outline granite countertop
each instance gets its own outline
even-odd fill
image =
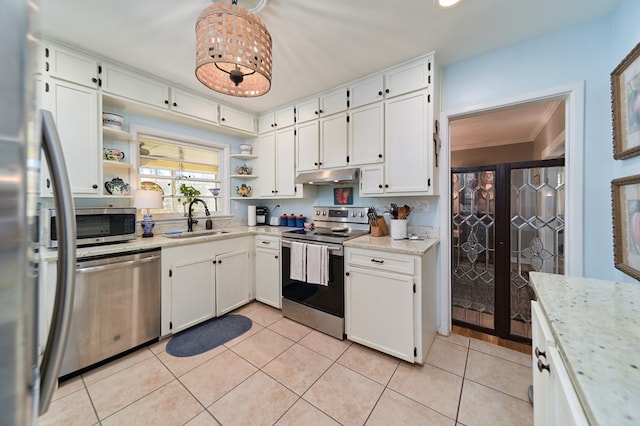
[[[173,238],[162,235],[155,232],[153,237],[145,238],[139,237],[134,240],[122,243],[83,247],[78,248],[76,251],[77,258],[105,255],[130,251],[136,251],[166,247],[170,247],[193,244],[210,241],[215,241],[235,238],[252,235],[268,235],[279,236],[284,232],[300,228],[261,226],[250,227],[248,226],[239,226],[239,227],[215,229],[212,231],[226,231],[222,234],[205,234],[196,237],[180,238]],[[57,260],[57,250],[41,250],[41,259],[48,261]]]
[[[591,424],[640,425],[640,407],[638,400],[640,393],[640,284],[622,283],[534,272],[530,276],[532,285],[542,308],[547,317],[558,348],[564,360],[570,377]]]
[[[365,235],[344,242],[344,247],[351,247],[386,251],[405,254],[422,256],[430,249],[438,245],[440,240],[433,238],[418,240],[403,239],[405,240],[393,240],[390,236],[376,237],[369,235]]]

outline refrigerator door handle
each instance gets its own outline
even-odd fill
[[[51,111],[41,110],[40,115],[40,122],[42,137],[42,146],[49,168],[53,184],[53,192],[57,211],[56,231],[58,236],[58,259],[56,292],[51,325],[42,361],[40,375],[39,415],[43,414],[48,410],[53,393],[57,387],[57,381],[65,350],[71,319],[75,285],[75,272],[76,254],[75,250],[76,234],[75,212],[72,194],[62,148]]]

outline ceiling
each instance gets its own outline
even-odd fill
[[[552,100],[548,101],[540,101],[511,106],[507,108],[497,109],[456,119],[450,122],[450,129],[451,151],[458,151],[530,142],[534,141],[551,118],[556,109],[565,104],[560,100]]]
[[[258,14],[270,31],[273,41],[273,76],[271,92],[261,97],[250,99],[236,98],[215,94],[198,82],[194,74],[195,52],[195,22],[200,12],[211,3],[207,0],[111,0],[105,3],[94,0],[41,0],[40,4],[42,33],[49,39],[96,53],[102,57],[122,63],[250,111],[263,112],[340,85],[412,58],[436,50],[438,63],[443,66],[526,40],[554,32],[611,13],[622,0],[464,0],[460,5],[448,10],[439,9],[432,0],[405,0],[401,2],[385,0],[269,0]],[[253,8],[259,0],[239,0],[239,6]]]

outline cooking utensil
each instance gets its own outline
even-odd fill
[[[393,203],[391,205],[391,212],[390,212],[392,220],[393,219],[398,219],[398,208],[397,204]]]
[[[398,208],[398,219],[407,219],[411,211],[411,208],[407,205],[405,203],[405,205]]]

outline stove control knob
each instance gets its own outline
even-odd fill
[[[356,217],[357,213],[356,212],[352,212],[351,215],[352,217]]]
[[[326,216],[327,214],[326,210],[323,210],[322,213],[323,216]]]
[[[320,210],[316,210],[315,214],[317,215],[315,216],[319,216],[320,214]]]
[[[364,217],[364,211],[361,211],[360,213],[360,217]]]

